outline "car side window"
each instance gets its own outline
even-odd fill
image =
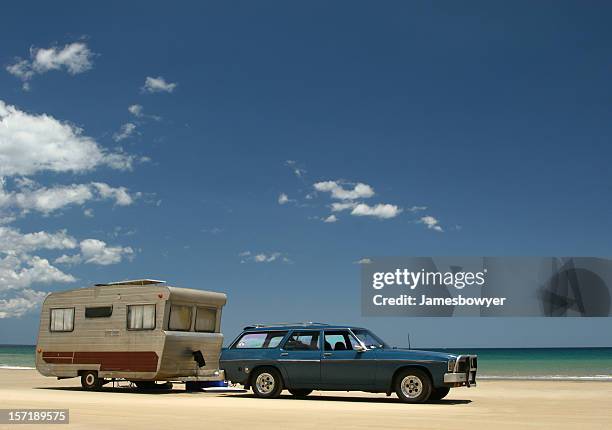
[[[319,331],[314,331],[294,331],[289,337],[283,348],[283,349],[288,350],[319,350]]]
[[[327,351],[353,350],[353,348],[349,334],[347,330],[338,330],[336,331],[325,331],[324,338],[324,349]]]
[[[278,347],[280,343],[288,331],[275,331],[273,332],[256,332],[244,333],[232,347],[232,349],[251,349],[274,348]]]

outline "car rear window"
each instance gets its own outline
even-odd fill
[[[231,349],[253,349],[274,348],[278,347],[280,343],[288,331],[274,331],[272,332],[256,332],[244,333],[235,343]]]

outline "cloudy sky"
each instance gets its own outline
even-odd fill
[[[589,345],[612,346],[608,320],[454,319],[366,319],[360,317],[359,262],[371,255],[610,255],[612,96],[612,7],[603,3],[582,7],[565,3],[468,3],[388,2],[383,6],[357,2],[290,4],[283,2],[185,3],[171,9],[166,1],[142,6],[108,1],[97,7],[76,2],[52,4],[20,2],[3,7],[0,28],[0,343],[33,343],[38,325],[38,307],[47,292],[138,276],[158,278],[179,286],[224,291],[230,295],[222,326],[230,339],[247,322],[312,320],[369,325],[393,343],[404,344],[408,330],[416,346],[538,346]]]

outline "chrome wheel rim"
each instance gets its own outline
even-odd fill
[[[401,384],[401,390],[404,395],[409,398],[416,398],[420,396],[423,391],[423,384],[420,378],[414,375],[408,375],[402,379]]]
[[[264,372],[257,376],[255,385],[258,391],[262,394],[270,394],[274,390],[275,386],[275,382],[274,378],[271,374]]]

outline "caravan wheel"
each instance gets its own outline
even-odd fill
[[[98,377],[97,371],[87,371],[81,374],[81,383],[83,388],[87,390],[99,390],[102,385],[102,381]]]

